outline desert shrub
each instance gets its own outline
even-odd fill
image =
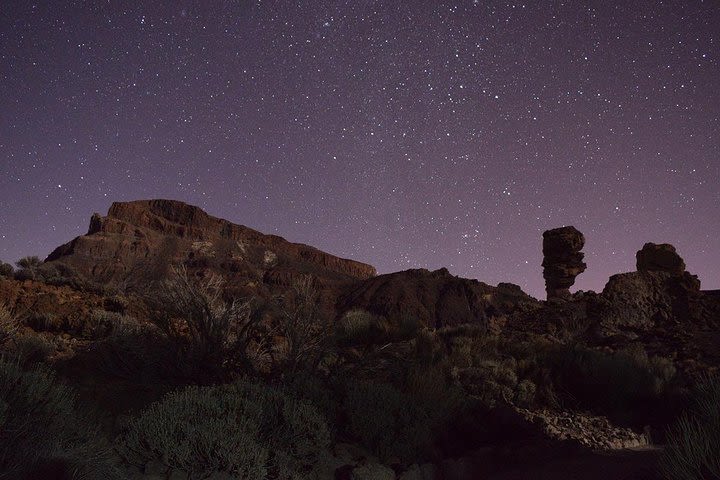
[[[396,340],[405,340],[414,338],[423,328],[422,322],[414,315],[408,313],[404,313],[400,315],[395,334]]]
[[[30,333],[14,335],[11,340],[5,344],[5,355],[19,364],[23,366],[29,366],[38,363],[44,363],[52,353],[56,351],[56,347],[54,343],[41,335]]]
[[[671,480],[699,480],[720,478],[720,379],[716,376],[706,377],[696,388],[692,405],[689,411],[681,417],[668,433],[667,443],[660,461],[660,468],[665,477]]]
[[[38,268],[42,265],[42,261],[36,256],[28,256],[22,258],[16,262],[16,266],[20,269],[15,272],[15,278],[21,280],[25,280],[30,279],[35,280],[37,275]]]
[[[24,324],[38,332],[49,331],[57,331],[60,324],[55,314],[42,312],[29,312],[24,317]]]
[[[4,262],[0,261],[0,278],[7,277],[12,277],[14,273],[14,269],[12,265]]]
[[[104,310],[95,310],[90,313],[89,318],[85,319],[81,326],[80,332],[84,337],[92,339],[99,339],[107,337],[124,330],[127,326],[135,323],[128,317],[116,312],[111,312]]]
[[[520,366],[520,361],[508,352],[504,351],[504,345],[499,339],[492,337],[481,337],[475,335],[476,329],[464,331],[473,336],[445,335],[446,340],[450,346],[449,360],[452,374],[457,383],[468,393],[479,400],[488,407],[493,407],[501,403],[510,403],[520,406],[526,407],[534,404],[537,387],[530,378],[526,378]]]
[[[200,373],[193,362],[187,362],[187,353],[178,348],[177,344],[171,341],[152,325],[129,322],[123,322],[114,326],[110,333],[94,342],[84,354],[103,374],[131,381],[135,383],[153,384],[151,385],[195,381]]]
[[[77,411],[75,396],[70,388],[56,381],[52,373],[44,368],[25,371],[16,363],[0,358],[0,478],[21,478],[39,465],[50,460],[60,460],[74,472],[74,478],[111,478],[114,472],[108,461],[108,450],[97,435],[97,430]]]
[[[350,384],[347,389],[342,409],[347,417],[347,432],[384,460],[394,457],[410,462],[422,457],[432,442],[434,428],[433,419],[425,405],[413,401],[412,397],[392,384],[383,382],[364,381]]]
[[[169,394],[162,400],[150,406],[131,422],[118,440],[119,452],[130,463],[141,465],[153,460],[160,461],[169,468],[180,469],[201,477],[216,472],[224,472],[242,479],[289,478],[303,478],[303,473],[315,462],[317,455],[329,445],[330,437],[324,419],[310,404],[296,399],[273,387],[245,381],[240,381],[229,385],[206,387],[191,387]]]
[[[299,372],[291,376],[286,376],[278,386],[288,395],[311,404],[327,421],[328,426],[334,434],[340,407],[338,396],[334,391],[338,387],[329,380],[317,374],[317,372]]]
[[[15,318],[10,309],[6,304],[0,303],[0,347],[15,336],[18,331],[18,322]]]
[[[436,434],[443,427],[445,422],[456,413],[459,406],[451,401],[436,403],[427,402],[432,396],[424,397],[415,395],[416,392],[403,391],[399,387],[387,382],[361,381],[348,385],[342,407],[347,423],[346,432],[384,460],[396,457],[407,463],[417,461],[428,454]],[[457,398],[452,395],[447,395],[446,400]]]
[[[108,297],[103,300],[103,308],[107,311],[121,314],[125,314],[127,310],[128,306],[128,300],[122,296],[118,295],[115,295]]]
[[[336,331],[338,342],[342,345],[360,345],[367,346],[389,341],[391,338],[391,328],[386,318],[373,315],[369,312],[359,309],[353,309],[345,313],[338,323]]]
[[[482,360],[472,367],[454,370],[454,375],[460,385],[470,394],[478,398],[485,404],[490,407],[496,406],[497,402],[513,403],[515,399],[515,391],[518,386],[518,380],[515,370],[514,362],[510,360],[501,362],[489,360]]]
[[[211,275],[203,278],[191,277],[184,267],[174,269],[171,279],[165,281],[145,299],[152,309],[149,318],[183,353],[185,362],[193,363],[207,375],[214,372],[220,374],[223,370],[240,371],[253,370],[259,357],[266,353],[268,349],[261,334],[258,321],[252,314],[251,301],[242,302],[234,299],[228,301],[223,298],[223,281],[219,276]]]
[[[278,321],[279,333],[285,338],[285,349],[280,367],[283,373],[292,375],[299,371],[313,371],[318,367],[322,359],[329,351],[332,345],[330,333],[331,328],[329,320],[321,311],[319,307],[319,291],[315,285],[312,277],[308,275],[294,281],[289,293],[281,300],[280,311]]]
[[[567,398],[582,407],[593,409],[621,420],[627,420],[637,414],[662,405],[673,399],[677,392],[675,368],[669,360],[660,358],[649,358],[645,353],[623,351],[608,353],[577,346],[575,347],[558,347],[548,351],[546,360],[550,367],[555,389],[566,393]]]

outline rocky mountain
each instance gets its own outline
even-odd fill
[[[212,270],[224,276],[233,287],[261,294],[266,293],[278,285],[289,285],[296,276],[310,273],[325,286],[340,285],[370,278],[377,274],[374,267],[357,261],[340,258],[309,246],[290,242],[278,236],[263,234],[253,229],[211,216],[199,208],[178,201],[158,199],[118,203],[113,203],[105,217],[93,214],[88,233],[56,249],[47,257],[46,262],[66,264],[87,278],[101,283],[134,281],[141,277],[150,280],[161,279],[167,275],[172,265],[185,264],[190,268]]]

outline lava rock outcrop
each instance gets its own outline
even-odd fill
[[[264,234],[244,226],[211,216],[199,208],[178,201],[166,200],[145,200],[112,204],[106,217],[93,214],[88,234],[77,238],[53,251],[45,261],[65,263],[84,276],[99,283],[117,282],[144,277],[151,280],[166,278],[172,265],[183,264],[195,270],[211,270],[223,276],[234,287],[256,293],[260,290],[271,291],[276,284],[289,281],[287,271],[297,274],[313,274],[324,287],[357,282],[375,276],[376,268],[363,263],[334,256],[307,245],[292,243],[278,236]]]
[[[586,265],[583,261],[584,255],[581,251],[585,243],[585,239],[582,233],[572,226],[566,226],[543,232],[543,274],[546,284],[547,299],[569,299],[571,295],[569,289],[574,283],[576,277],[586,269]]]
[[[686,269],[684,261],[676,251],[675,247],[670,244],[664,244],[646,243],[641,250],[637,251],[636,258],[637,262],[636,265],[637,271],[660,271],[678,275],[682,275]]]
[[[338,301],[338,311],[343,312],[351,309],[360,308],[373,314],[385,317],[392,322],[408,316],[418,320],[422,325],[434,328],[463,324],[467,323],[486,326],[491,319],[505,317],[517,311],[539,308],[539,302],[522,291],[516,284],[502,283],[494,287],[479,281],[462,278],[450,274],[446,268],[437,270],[415,269],[378,276],[365,281]]]

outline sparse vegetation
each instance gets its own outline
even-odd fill
[[[0,358],[0,478],[21,478],[48,461],[60,461],[67,469],[76,473],[75,477],[80,479],[111,478],[114,471],[108,461],[108,449],[93,427],[76,408],[75,395],[70,388],[58,382],[49,370],[42,368],[25,371],[16,363]]]
[[[343,407],[348,419],[348,432],[384,460],[394,456],[411,461],[421,455],[432,439],[432,423],[427,411],[414,403],[410,397],[391,384],[367,381],[349,385]]]
[[[284,374],[293,375],[300,370],[311,371],[316,369],[324,356],[328,353],[332,342],[330,321],[319,307],[319,292],[311,276],[303,276],[294,282],[287,297],[281,303],[279,322],[279,333],[285,338],[284,359],[280,368]]]
[[[14,269],[12,265],[4,262],[0,261],[0,278],[7,277],[12,277],[14,273]]]
[[[668,480],[699,480],[720,478],[720,378],[716,376],[707,376],[695,389],[693,402],[689,411],[681,417],[678,421],[669,431],[667,444],[664,450],[660,465],[661,471]]]
[[[6,304],[0,303],[0,347],[17,334],[19,327],[18,322],[15,318],[10,309]]]
[[[15,278],[20,280],[24,280],[29,279],[35,280],[37,276],[37,271],[42,264],[42,261],[36,256],[28,256],[22,258],[16,262],[16,266],[21,270],[15,271]]]
[[[354,309],[345,313],[340,321],[336,331],[340,345],[346,345],[369,346],[388,341],[390,338],[391,328],[388,321],[383,317],[376,316],[366,311],[359,309]]]
[[[261,334],[259,321],[253,315],[251,302],[223,298],[223,282],[220,277],[212,275],[203,278],[191,277],[183,266],[175,269],[171,278],[163,283],[145,298],[151,308],[150,321],[178,346],[183,355],[185,361],[196,365],[205,375],[214,373],[219,374],[223,369],[235,371],[251,371],[256,367],[258,359],[269,350],[265,337]]]
[[[199,478],[214,472],[225,472],[241,479],[258,480],[269,478],[300,479],[310,469],[318,455],[329,445],[330,437],[324,418],[308,403],[294,398],[271,386],[245,381],[239,381],[229,385],[210,387],[191,387],[169,394],[161,401],[152,405],[130,424],[119,440],[119,452],[130,462],[141,466],[150,461],[160,461],[170,469],[179,469]]]

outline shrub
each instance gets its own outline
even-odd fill
[[[61,329],[62,322],[53,313],[37,312],[31,312],[25,317],[24,322],[27,326],[34,330],[39,332],[50,331],[57,331]]]
[[[16,262],[16,266],[20,269],[15,274],[17,279],[23,280],[27,279],[31,279],[35,280],[38,268],[42,265],[42,261],[36,256],[28,256],[22,258]]]
[[[433,421],[427,410],[413,401],[412,397],[404,393],[390,383],[366,381],[349,385],[343,405],[343,410],[347,416],[348,432],[382,459],[386,460],[395,456],[411,462],[421,457],[432,442],[433,434]]]
[[[0,278],[5,277],[12,277],[14,273],[14,269],[12,265],[4,262],[0,261]]]
[[[18,323],[8,306],[5,304],[0,303],[0,347],[9,340],[14,337],[18,330]]]
[[[333,385],[328,381],[316,374],[318,372],[299,372],[294,375],[285,377],[280,387],[286,394],[295,398],[308,402],[322,414],[326,420],[330,429],[334,430],[340,407],[338,396],[333,390]]]
[[[255,361],[270,349],[264,343],[260,334],[258,320],[253,317],[250,302],[241,302],[235,299],[227,301],[223,298],[223,280],[214,274],[203,278],[191,277],[184,267],[174,269],[172,278],[167,281],[145,298],[151,308],[150,319],[166,336],[177,344],[184,353],[184,361],[195,364],[207,374],[214,370],[219,374],[221,369],[232,370],[252,370],[255,366]]]
[[[14,337],[6,344],[7,356],[23,366],[30,366],[37,363],[44,363],[48,358],[56,349],[55,344],[41,335],[30,333],[14,335]]]
[[[477,398],[487,407],[493,407],[501,403],[510,403],[525,407],[529,406],[535,401],[536,387],[535,383],[528,378],[524,378],[520,366],[521,361],[503,350],[504,345],[498,339],[490,337],[479,337],[474,334],[479,330],[473,329],[464,331],[472,336],[446,336],[451,346],[450,360],[453,376],[465,391]]]
[[[23,371],[17,363],[0,358],[0,478],[20,478],[36,467],[50,460],[61,460],[76,473],[76,478],[110,478],[114,472],[108,462],[108,450],[98,436],[95,427],[88,423],[77,410],[75,396],[70,388],[57,382],[50,370],[42,369]]]
[[[368,346],[389,341],[391,336],[391,328],[387,320],[383,317],[374,316],[369,312],[359,309],[355,309],[347,311],[340,320],[337,327],[336,333],[338,340],[341,345],[357,345]]]
[[[546,362],[550,369],[556,390],[567,392],[578,405],[593,409],[622,421],[626,421],[640,414],[646,414],[656,407],[669,408],[678,391],[676,384],[676,372],[670,360],[659,358],[650,358],[643,352],[620,351],[608,353],[577,346],[575,347],[558,347],[548,351]]]
[[[331,346],[330,323],[319,307],[319,292],[315,286],[312,277],[308,275],[293,282],[291,290],[283,301],[280,309],[279,324],[280,334],[284,337],[286,346],[282,366],[282,372],[292,375],[300,370],[311,371],[316,369],[325,355],[329,352]]]
[[[129,462],[141,465],[153,460],[160,461],[169,468],[183,470],[192,475],[208,475],[214,472],[223,472],[244,479],[287,478],[303,478],[303,474],[315,461],[319,453],[329,445],[330,438],[324,418],[306,402],[297,400],[278,389],[260,384],[240,381],[233,384],[208,387],[191,387],[169,394],[162,400],[150,406],[131,422],[119,439],[119,451]]]
[[[665,477],[672,480],[700,480],[720,477],[720,378],[715,376],[706,378],[696,389],[692,406],[688,413],[682,416],[674,426],[668,431],[668,440],[660,462],[660,468]]]
[[[107,337],[124,330],[126,326],[134,323],[127,317],[119,313],[102,310],[93,310],[90,315],[81,325],[80,332],[84,337],[92,339],[98,339]]]
[[[518,379],[515,370],[515,366],[512,360],[501,362],[489,360],[482,360],[472,367],[455,370],[454,374],[458,382],[469,393],[478,398],[489,407],[494,407],[499,402],[514,403],[516,395],[515,393],[518,386]]]

